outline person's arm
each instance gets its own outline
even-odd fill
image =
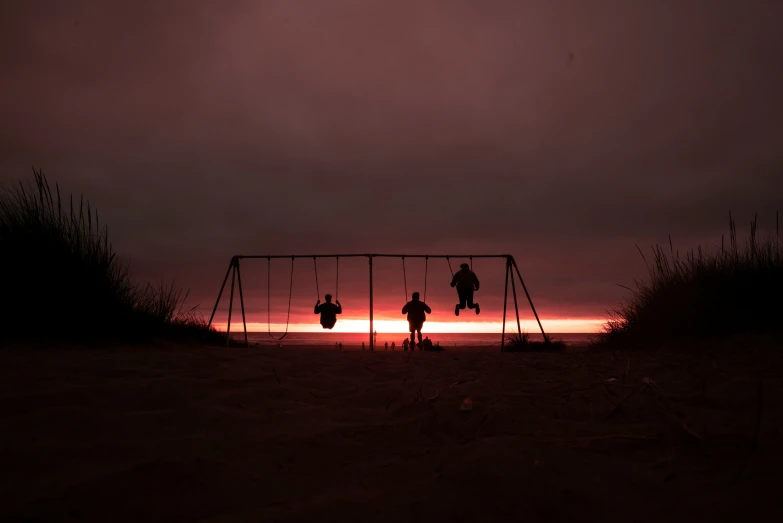
[[[320,312],[320,301],[319,299],[315,305],[314,310],[314,314],[319,314]]]
[[[429,314],[433,313],[432,312],[430,308],[430,307],[425,304],[423,304],[424,311]]]
[[[337,314],[341,314],[342,312],[342,308],[340,303],[339,300],[336,300],[336,303],[337,305],[335,313]]]
[[[455,287],[457,282],[457,276],[459,276],[455,273],[452,278],[450,285],[451,287]]]
[[[480,284],[478,279],[474,272],[473,275],[473,277],[475,289],[475,291],[478,291],[479,289]]]
[[[406,314],[408,311],[408,304],[406,303],[407,304],[403,306],[402,310],[402,314]]]

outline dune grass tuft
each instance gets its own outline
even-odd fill
[[[506,335],[505,342],[504,352],[527,352],[554,351],[564,349],[566,345],[563,341],[554,339],[547,335],[542,341],[532,340],[529,333],[524,331],[520,334],[514,333]]]
[[[34,182],[0,187],[0,308],[1,334],[12,336],[53,336],[80,339],[100,337],[143,340],[158,337],[197,340],[208,343],[219,343],[222,337],[191,310],[182,310],[187,294],[169,284],[139,286],[134,283],[127,265],[119,260],[108,238],[108,228],[100,223],[98,212],[80,196],[76,202],[72,195],[63,200],[57,183],[53,192],[43,172],[34,170]]]
[[[632,295],[625,303],[609,312],[610,317],[596,340],[596,345],[611,346],[653,346],[697,339],[711,339],[752,332],[783,333],[783,242],[780,237],[779,223],[776,219],[775,233],[760,240],[757,230],[758,216],[753,216],[747,241],[741,246],[737,240],[736,223],[729,215],[729,245],[725,246],[722,236],[720,248],[709,250],[699,247],[686,253],[683,259],[674,249],[670,237],[668,253],[660,246],[652,246],[652,263],[638,249],[648,269],[648,280],[635,282],[636,289],[627,288]]]

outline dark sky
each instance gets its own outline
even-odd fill
[[[231,254],[357,251],[438,251],[509,252],[515,255],[543,317],[599,317],[623,295],[619,287],[645,272],[634,243],[666,242],[668,233],[682,249],[703,241],[719,241],[731,209],[744,224],[758,210],[763,224],[771,225],[781,202],[783,151],[783,3],[778,1],[662,0],[431,1],[415,0],[181,1],[46,1],[3,2],[0,17],[0,180],[29,178],[33,164],[68,190],[83,192],[99,210],[115,244],[140,279],[174,279],[191,290],[192,303],[211,304]],[[346,265],[340,285],[348,297],[353,277],[358,299],[366,289],[365,264]],[[294,310],[307,309],[316,291],[306,281]],[[389,265],[389,291],[402,295],[396,266]],[[246,269],[248,279],[266,280],[262,263]],[[396,308],[402,296],[376,298],[380,307]],[[450,278],[445,263],[428,283]],[[486,297],[501,295],[501,287],[487,285]],[[500,283],[502,264],[493,273],[488,283]],[[256,309],[263,292],[248,297]]]

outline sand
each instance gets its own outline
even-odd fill
[[[644,352],[576,352],[552,354],[500,354],[496,348],[439,352],[371,352],[309,348],[200,348],[168,346],[138,348],[7,348],[0,351],[0,521],[27,521],[389,522],[550,521],[783,521],[777,484],[782,459],[780,386],[783,364],[780,351],[755,351],[743,346],[707,356],[701,348]],[[472,411],[459,409],[466,397],[472,398]]]

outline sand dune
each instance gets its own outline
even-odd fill
[[[783,458],[779,441],[781,356],[773,351],[731,350],[709,356],[694,348],[687,355],[670,350],[636,353],[499,354],[496,348],[427,353],[339,351],[327,349],[165,347],[101,349],[63,348],[0,350],[0,518],[4,521],[312,521],[325,522],[410,521],[781,521],[775,481]],[[472,411],[459,410],[465,397],[473,398]]]

